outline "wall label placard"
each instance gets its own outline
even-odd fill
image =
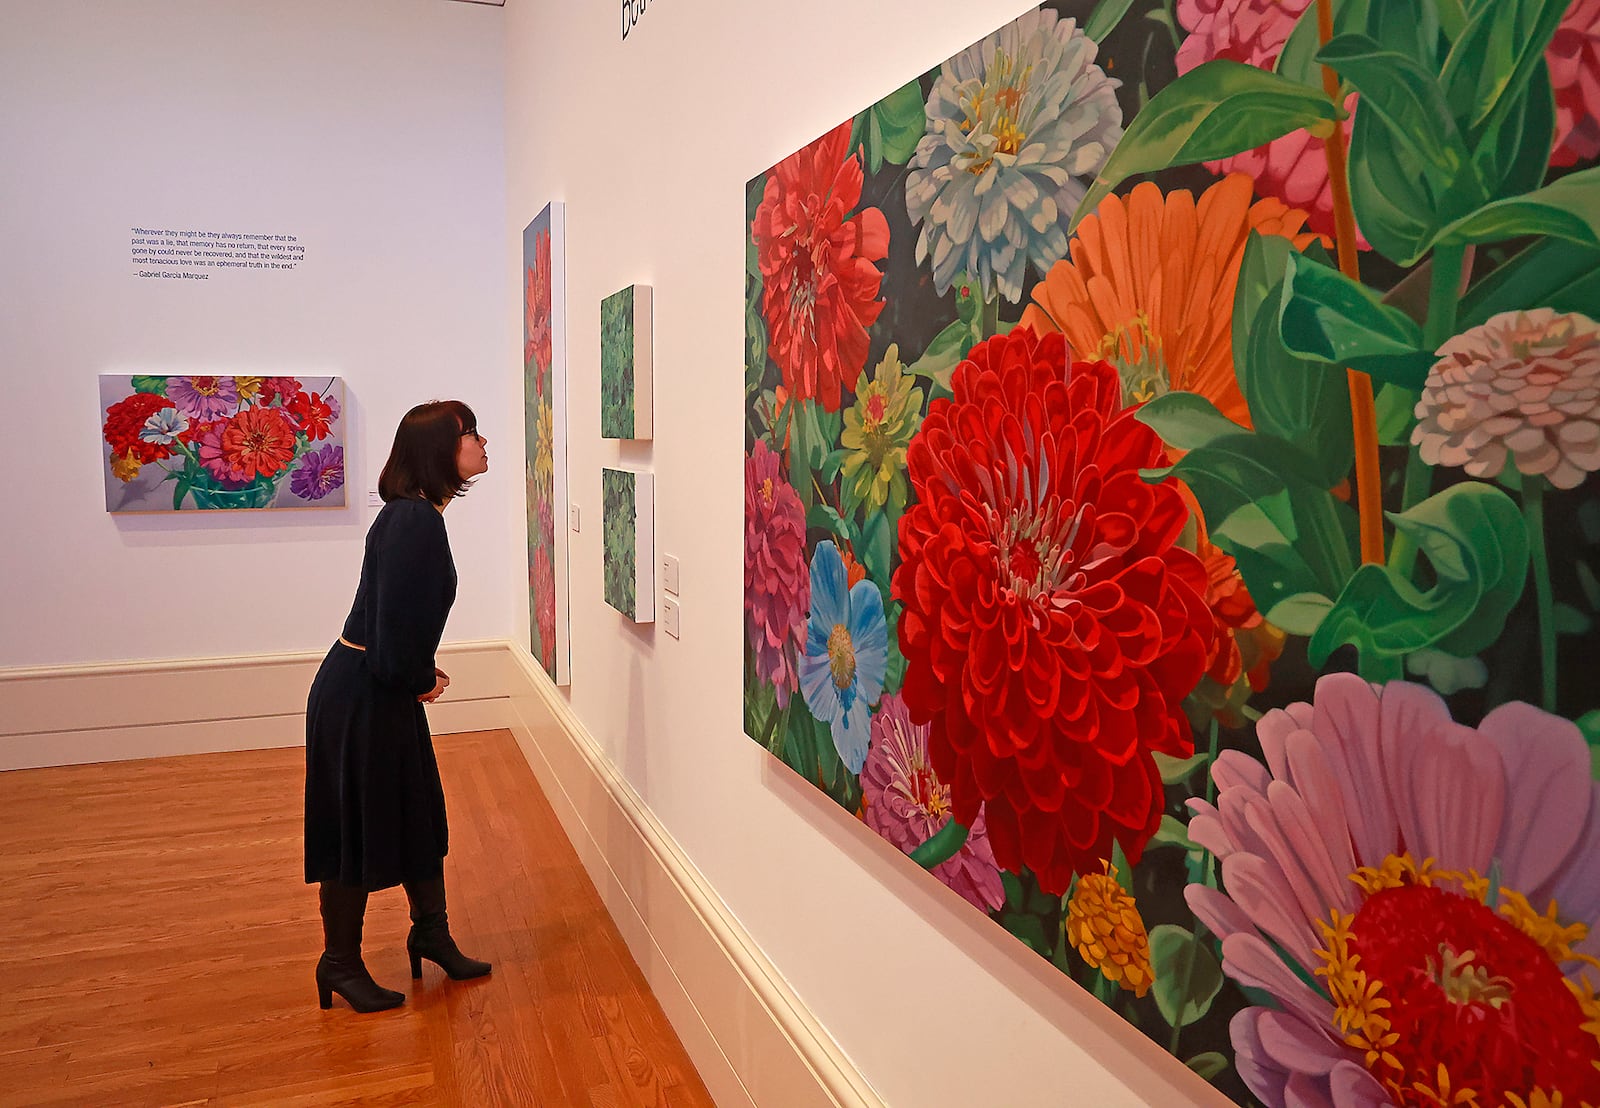
[[[297,235],[288,234],[265,234],[221,231],[159,229],[135,226],[131,229],[130,254],[137,278],[208,280],[213,271],[239,269],[293,271],[305,258],[306,249]]]

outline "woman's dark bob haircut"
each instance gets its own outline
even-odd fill
[[[467,405],[457,399],[423,403],[408,411],[398,426],[391,452],[380,474],[378,487],[379,495],[384,502],[404,498],[422,498],[437,506],[452,498],[464,495],[472,483],[461,479],[457,458],[461,436],[477,431],[476,417]]]

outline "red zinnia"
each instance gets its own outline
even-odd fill
[[[307,435],[309,440],[316,441],[328,437],[329,425],[333,415],[331,406],[319,394],[299,392],[289,402],[287,407],[299,430]]]
[[[1107,362],[1072,362],[1063,336],[1020,329],[978,345],[952,375],[954,398],[936,400],[908,450],[908,470],[918,501],[899,521],[900,564],[893,577],[893,596],[905,605],[898,632],[907,667],[903,695],[916,722],[930,722],[929,751],[939,777],[950,784],[955,818],[970,826],[982,805],[997,861],[1004,869],[1032,868],[1045,891],[1064,894],[1074,873],[1098,872],[1118,841],[1133,864],[1160,823],[1164,795],[1152,751],[1187,757],[1194,741],[1181,704],[1202,676],[1214,633],[1204,567],[1195,555],[1175,545],[1190,515],[1174,484],[1149,485],[1138,471],[1167,462],[1157,435],[1121,406],[1122,382]]]
[[[774,684],[778,705],[784,706],[798,685],[797,655],[804,645],[811,582],[806,561],[805,510],[793,487],[786,481],[781,457],[758,439],[745,463],[745,496],[744,603],[747,641],[753,652],[756,673],[761,680]]]
[[[134,393],[107,408],[107,417],[103,426],[103,434],[111,449],[112,456],[133,457],[143,464],[170,457],[171,451],[169,447],[140,439],[139,433],[151,415],[163,409],[175,407],[174,402],[163,396],[146,393]]]
[[[868,327],[877,319],[885,304],[877,298],[883,277],[876,264],[888,255],[889,225],[880,210],[872,207],[846,219],[860,200],[864,176],[860,158],[848,149],[852,123],[847,121],[771,169],[752,229],[765,286],[763,309],[769,332],[769,349],[795,399],[815,398],[830,412],[840,407],[842,385],[853,389],[869,353]]]
[[[271,476],[287,466],[293,459],[296,445],[294,429],[280,409],[257,407],[242,411],[228,421],[220,436],[220,451],[222,459],[238,480],[251,480],[259,476]]]
[[[525,363],[532,362],[538,371],[533,377],[537,388],[542,388],[542,372],[550,366],[552,357],[551,234],[545,230],[536,236],[534,265],[526,268],[525,289]]]

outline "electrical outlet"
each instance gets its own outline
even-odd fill
[[[664,591],[674,595],[680,595],[680,564],[676,556],[669,554],[664,554],[662,561],[662,578]]]
[[[580,531],[580,514],[578,505],[574,504],[569,506],[569,516],[570,530],[575,533]]]
[[[375,507],[381,507],[383,503],[377,488],[372,488],[368,490],[368,506]]]
[[[662,604],[662,623],[666,633],[676,639],[680,638],[680,606],[678,602],[669,597],[663,597]]]

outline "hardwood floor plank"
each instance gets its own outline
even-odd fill
[[[509,734],[501,731],[436,739],[452,822],[447,877],[452,930],[466,952],[496,962],[490,978],[453,983],[432,963],[412,982],[404,946],[410,918],[402,889],[373,893],[366,920],[364,956],[378,983],[407,991],[407,1004],[391,1012],[357,1016],[339,999],[327,1013],[317,1008],[312,971],[321,946],[315,891],[301,881],[303,751],[281,749],[0,773],[0,880],[11,925],[0,958],[7,1003],[0,1006],[0,1103],[23,1105],[507,1105],[697,1108],[712,1104]]]

